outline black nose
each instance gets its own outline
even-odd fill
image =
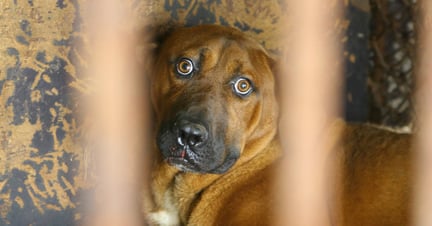
[[[177,123],[178,129],[178,133],[177,140],[179,144],[183,146],[187,145],[192,146],[197,146],[203,143],[207,140],[208,136],[208,133],[206,128],[202,124],[194,123],[190,122],[186,120],[181,120]]]

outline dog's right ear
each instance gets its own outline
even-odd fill
[[[138,32],[138,36],[139,41],[136,50],[136,55],[137,61],[146,71],[150,71],[152,66],[153,66],[156,58],[158,54],[160,47],[165,40],[179,25],[172,23],[167,23],[169,24],[161,25],[147,26],[143,28]]]

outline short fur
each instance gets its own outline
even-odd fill
[[[270,225],[274,217],[273,188],[272,188],[275,163],[282,154],[277,134],[278,106],[275,93],[275,79],[272,70],[273,62],[260,45],[236,29],[213,25],[202,25],[195,27],[177,29],[166,39],[158,49],[151,78],[151,92],[153,108],[156,117],[155,152],[156,157],[152,173],[150,195],[144,200],[147,219],[151,225]],[[340,120],[334,124],[341,132],[342,144],[340,150],[334,155],[340,164],[342,182],[337,195],[341,208],[330,214],[335,225],[355,226],[360,225],[376,226],[395,225],[409,225],[411,136],[399,134],[367,125],[347,125]],[[179,124],[182,120],[193,121],[203,126],[209,137],[202,147],[191,148],[183,145],[178,130]],[[253,84],[253,92],[245,97],[234,94],[232,82],[240,77],[247,77]],[[176,62],[184,57],[196,62],[196,70],[189,78],[182,78],[176,71]]]

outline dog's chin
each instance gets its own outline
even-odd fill
[[[182,171],[187,172],[198,172],[202,171],[200,166],[198,162],[193,158],[193,152],[189,147],[185,147],[177,145],[175,147],[171,146],[169,151],[165,150],[162,150],[163,155],[165,160],[168,164],[177,168]]]

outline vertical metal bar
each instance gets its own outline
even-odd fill
[[[282,88],[282,106],[281,133],[285,155],[279,178],[284,181],[279,188],[284,200],[279,212],[278,224],[294,226],[318,226],[331,225],[330,208],[334,204],[329,197],[330,192],[328,188],[332,175],[332,170],[328,169],[328,159],[332,148],[327,143],[333,138],[327,131],[340,111],[341,73],[341,51],[340,40],[337,28],[341,13],[342,1],[334,0],[306,0],[302,1],[286,0],[287,11],[286,15],[284,40],[283,48],[284,54],[281,79]]]
[[[116,225],[127,226],[141,225],[140,202],[140,187],[142,180],[143,148],[147,140],[143,130],[147,124],[147,111],[145,102],[144,81],[138,73],[135,54],[136,42],[133,30],[132,8],[129,1],[113,0],[91,0],[86,6],[89,43],[91,56],[88,73],[92,87],[93,95],[89,97],[88,104],[84,118],[91,122],[90,130],[92,147],[90,151],[94,155],[91,163],[95,169],[94,179],[91,183],[95,184],[95,195],[88,202],[89,217],[86,223],[93,226],[97,225],[112,226]]]
[[[432,225],[432,174],[432,141],[431,137],[432,131],[432,29],[432,1],[428,0],[419,1],[421,13],[420,12],[419,29],[420,33],[418,45],[418,51],[419,67],[417,71],[417,92],[416,99],[418,118],[417,122],[418,130],[418,135],[416,138],[416,161],[414,165],[417,170],[416,180],[414,194],[414,225],[421,226],[425,226]]]

